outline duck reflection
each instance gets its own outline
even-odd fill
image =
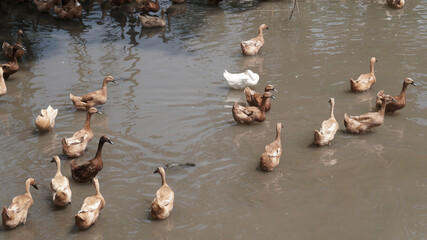
[[[151,38],[155,36],[158,36],[163,39],[161,40],[166,43],[167,41],[167,39],[165,33],[165,29],[164,27],[160,28],[145,28],[141,26],[141,28],[139,38],[140,39],[145,36],[147,40],[148,39]]]
[[[332,166],[336,164],[337,164],[338,160],[337,158],[334,158],[334,156],[337,150],[332,148],[320,148],[322,149],[318,149],[321,151],[320,156],[320,162],[325,166]]]
[[[176,16],[183,16],[185,13],[187,9],[187,5],[186,3],[182,3],[180,4],[173,4],[169,6],[166,10],[166,16],[168,21],[168,25],[170,28],[171,20],[171,19],[175,17]]]
[[[243,56],[241,59],[241,70],[244,71],[249,69],[255,72],[258,72],[262,73],[263,72],[264,62],[264,56],[260,55],[255,55],[257,56]]]

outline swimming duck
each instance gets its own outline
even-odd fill
[[[162,9],[161,14],[161,18],[154,16],[146,15],[148,14],[140,15],[138,16],[142,26],[145,28],[166,27],[165,14],[165,10]]]
[[[268,145],[265,146],[265,152],[261,155],[259,166],[260,164],[260,169],[264,171],[269,172],[273,170],[278,166],[280,162],[280,158],[282,153],[281,140],[280,133],[281,135],[282,124],[277,122],[276,127],[276,138],[273,142]]]
[[[229,73],[226,69],[223,74],[223,76],[227,82],[228,85],[230,89],[242,90],[246,87],[252,87],[256,85],[258,83],[259,79],[259,75],[249,70],[244,71],[246,72],[240,73],[235,74]]]
[[[383,125],[382,124],[384,120],[385,109],[387,104],[392,101],[396,101],[389,95],[385,95],[380,99],[382,100],[381,109],[377,112],[370,112],[363,114],[359,116],[348,116],[345,112],[344,119],[344,124],[348,132],[353,133],[359,134],[364,132],[374,127],[379,127],[377,126]]]
[[[249,40],[245,41],[241,41],[241,43],[240,43],[243,55],[252,56],[252,55],[256,55],[260,49],[264,44],[263,31],[263,29],[269,29],[267,25],[265,24],[261,24],[258,31],[258,36]]]
[[[57,166],[57,170],[54,178],[51,179],[51,182],[50,187],[53,201],[55,205],[62,207],[66,206],[71,203],[71,199],[72,193],[69,185],[69,181],[67,177],[63,176],[61,172],[61,161],[59,157],[58,156],[54,156],[51,162],[55,162]]]
[[[252,107],[254,106],[246,107],[240,106],[236,101],[232,109],[233,116],[236,122],[243,124],[249,124],[255,121],[259,122],[263,122],[265,119],[265,106],[267,98],[271,98],[275,99],[275,98],[270,92],[266,92],[263,94],[261,107]]]
[[[52,130],[55,124],[55,119],[57,115],[58,111],[58,109],[53,109],[50,105],[46,108],[48,109],[42,109],[40,114],[38,115],[36,119],[35,124],[39,130],[40,131],[47,131]]]
[[[6,94],[7,93],[7,89],[3,75],[3,69],[4,68],[0,67],[0,97]]]
[[[370,73],[360,75],[357,80],[352,80],[354,79],[350,78],[351,91],[356,92],[361,92],[369,90],[371,86],[375,84],[376,80],[374,72],[374,65],[377,61],[375,57],[372,57],[370,61]]]
[[[86,162],[80,165],[76,164],[74,159],[70,162],[70,166],[72,174],[72,178],[76,181],[79,182],[84,183],[89,181],[96,176],[98,172],[102,170],[103,166],[103,163],[101,155],[102,149],[105,142],[108,142],[113,145],[116,144],[112,141],[111,141],[109,137],[104,135],[100,138],[98,148],[95,157],[89,161]]]
[[[247,101],[250,106],[252,106],[261,107],[262,99],[263,94],[257,93],[249,88],[250,87],[245,87],[244,92]],[[265,87],[265,92],[274,91],[274,92],[278,92],[274,87],[274,86],[270,84]],[[271,108],[271,103],[269,99],[266,100],[265,108],[265,112],[268,112]]]
[[[387,3],[390,7],[397,8],[399,9],[404,7],[405,1],[403,0],[387,0]]]
[[[50,12],[54,6],[56,2],[56,0],[34,0],[34,3],[36,6],[37,11],[41,13]]]
[[[152,203],[151,206],[151,215],[153,219],[157,219],[162,220],[167,218],[170,214],[173,208],[174,200],[174,191],[170,188],[166,182],[165,177],[165,172],[163,168],[164,167],[158,167],[154,173],[159,173],[161,176],[162,182],[162,186],[157,190],[155,198]]]
[[[74,3],[72,2],[64,6],[58,7],[55,4],[54,9],[54,11],[57,15],[58,18],[67,20],[71,20],[76,17],[80,17],[82,14],[82,7],[78,0],[74,0]]]
[[[417,84],[410,78],[405,78],[403,82],[403,86],[401,92],[398,97],[393,97],[393,99],[397,101],[395,102],[390,102],[390,103],[386,105],[386,107],[385,111],[388,112],[394,112],[396,111],[404,108],[406,104],[406,90],[408,85],[411,84],[415,86],[417,86]],[[376,100],[376,105],[377,109],[381,109],[381,103],[382,103],[381,99],[384,94],[384,90],[382,90],[378,92]]]
[[[25,49],[20,46],[16,45],[14,45],[13,48],[13,54],[14,56],[12,61],[0,65],[2,67],[3,71],[3,77],[6,81],[9,77],[9,76],[15,73],[19,70],[19,65],[17,59],[17,51],[21,49]]]
[[[93,196],[86,197],[84,201],[80,211],[75,215],[75,221],[78,228],[82,230],[87,229],[95,223],[99,215],[100,210],[104,207],[106,203],[104,199],[104,198],[100,192],[99,184],[99,180],[97,178],[93,178],[92,181],[94,185],[96,190],[96,194]]]
[[[94,113],[96,113],[103,114],[96,109],[97,108],[92,107],[87,111],[86,120],[84,127],[80,130],[74,133],[72,137],[68,138],[63,137],[62,140],[62,146],[63,152],[67,157],[72,158],[78,157],[82,155],[84,152],[89,141],[91,141],[93,137],[93,132],[90,125],[91,117]]]
[[[332,140],[333,140],[336,133],[339,127],[339,125],[334,116],[334,108],[335,102],[334,98],[330,98],[329,101],[331,107],[330,114],[330,118],[327,120],[323,121],[320,130],[321,131],[315,130],[313,144],[320,146],[330,145]]]
[[[17,42],[16,44],[10,44],[7,42],[3,42],[3,43],[2,47],[4,52],[5,58],[10,60],[14,59],[15,55],[14,54],[14,47],[16,46],[21,47],[17,49],[16,57],[19,59],[22,57],[26,50],[23,47],[21,41],[21,36],[23,35],[23,31],[18,29]]]
[[[140,11],[145,13],[152,12],[158,12],[160,9],[159,0],[157,0],[154,2],[153,2],[149,0],[136,0],[137,8]]]
[[[28,178],[25,184],[26,190],[25,194],[14,197],[11,204],[7,209],[5,205],[3,208],[2,213],[3,224],[5,228],[10,229],[16,228],[19,224],[25,224],[29,208],[33,205],[33,199],[30,190],[30,186],[32,186],[36,189],[38,189],[36,182],[33,178]]]
[[[87,110],[88,108],[96,106],[105,104],[107,101],[107,86],[109,82],[113,82],[117,85],[118,84],[114,79],[112,76],[106,76],[103,81],[102,88],[99,90],[80,96],[74,96],[74,95],[70,93],[70,98],[72,101],[74,105],[77,110]]]

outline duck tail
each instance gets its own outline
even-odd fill
[[[6,207],[5,205],[2,210],[2,218],[7,220],[10,219],[11,219],[11,212],[10,214]],[[4,220],[3,221],[4,223]]]
[[[351,120],[350,118],[347,114],[346,112],[344,115],[344,124],[347,129],[348,122]]]
[[[70,165],[70,167],[71,171],[75,171],[73,170],[77,168],[77,163],[76,165],[75,160],[76,159],[71,160]]]
[[[58,191],[54,194],[53,199],[56,202],[64,202],[66,199],[66,194],[62,191]]]
[[[5,50],[9,48],[10,46],[10,44],[9,43],[4,41],[2,45],[3,50]]]
[[[56,117],[58,112],[58,109],[53,109],[51,106],[50,104],[47,109],[46,108],[47,114],[51,123],[54,123]]]
[[[314,135],[314,144],[318,145],[316,144],[320,143],[322,133],[321,133],[317,130],[315,130]]]

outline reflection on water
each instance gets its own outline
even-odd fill
[[[292,1],[223,1],[217,6],[208,6],[203,1],[174,4],[168,1],[160,1],[161,9],[167,9],[167,28],[141,29],[133,3],[113,7],[109,1],[83,1],[83,18],[64,22],[49,14],[37,14],[31,1],[20,3],[0,1],[0,41],[15,41],[18,28],[24,31],[23,45],[28,49],[20,64],[20,70],[7,81],[8,93],[0,98],[0,168],[2,191],[0,203],[6,204],[23,191],[22,179],[32,176],[40,183],[40,191],[32,191],[34,200],[26,225],[12,231],[0,230],[5,239],[37,239],[54,238],[91,239],[129,238],[218,239],[230,238],[257,239],[267,236],[274,239],[290,238],[299,239],[358,239],[425,238],[421,215],[425,211],[419,193],[425,186],[425,168],[426,90],[424,78],[426,38],[427,29],[423,21],[427,13],[427,0],[409,1],[403,10],[388,9],[383,1],[299,1],[299,14],[288,20]],[[103,149],[104,168],[99,174],[101,189],[107,203],[95,225],[86,231],[81,232],[75,227],[73,215],[79,210],[84,198],[94,194],[93,186],[70,182],[73,193],[73,203],[65,209],[52,209],[49,190],[49,180],[54,174],[54,167],[49,163],[53,155],[61,153],[61,139],[82,128],[87,114],[74,109],[69,98],[69,92],[80,95],[100,88],[105,75],[113,75],[120,84],[108,86],[108,103],[98,108],[105,114],[93,116],[91,124],[95,136],[84,155],[78,161],[88,160],[95,155],[99,137],[105,134],[111,137],[117,145]],[[246,126],[235,124],[230,109],[235,101],[245,103],[243,92],[229,90],[222,76],[224,68],[235,73],[250,69],[260,74],[260,84],[253,89],[260,92],[266,84],[273,84],[279,91],[265,122]],[[345,132],[342,119],[344,112],[358,115],[375,109],[375,95],[381,89],[392,92],[400,91],[402,79],[410,75],[421,83],[421,87],[408,89],[406,108],[394,114],[387,114],[384,125],[363,135],[350,135]],[[176,193],[174,210],[166,221],[152,221],[149,216],[150,205],[161,181],[153,172],[158,165],[194,162],[196,167],[166,169],[167,181]],[[307,147],[312,141],[318,117],[327,114],[321,104],[330,97],[336,98],[335,114],[341,128],[331,145],[323,148]],[[265,174],[256,169],[265,146],[275,138],[275,123],[284,122],[282,137],[283,151],[280,165],[275,171]],[[377,82],[369,92],[357,94],[349,93],[349,78],[368,71],[369,59],[373,55],[380,61],[375,66]],[[267,23],[271,29],[265,33],[265,45],[258,56],[242,57],[239,42],[254,36],[261,23]],[[49,104],[60,110],[54,130],[40,135],[33,124],[36,115]],[[63,174],[70,177],[69,160],[63,158]],[[0,62],[6,61],[0,53]]]

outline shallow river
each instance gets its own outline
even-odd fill
[[[20,63],[20,71],[7,80],[8,94],[0,98],[0,206],[8,206],[13,197],[23,193],[26,178],[35,177],[40,190],[31,189],[34,200],[25,225],[11,231],[0,230],[0,239],[309,239],[427,239],[427,179],[426,175],[427,95],[427,0],[409,0],[403,10],[393,10],[376,1],[353,1],[299,0],[299,9],[289,21],[292,1],[262,1],[255,4],[226,0],[217,6],[208,6],[200,2],[189,1],[185,4],[172,6],[169,1],[161,0],[161,8],[168,8],[169,20],[167,28],[152,30],[142,29],[135,14],[129,14],[129,8],[110,9],[107,3],[85,1],[82,21],[60,21],[49,15],[37,14],[32,3],[14,4],[2,2],[0,12],[0,41],[15,42],[17,29],[24,30],[23,44],[28,51]],[[62,155],[61,138],[83,128],[85,112],[75,111],[68,94],[80,95],[100,88],[105,75],[113,75],[120,85],[109,84],[108,103],[98,108],[104,115],[94,115],[91,122],[95,137],[89,144],[86,152],[78,161],[90,160],[96,152],[98,140],[104,134],[110,136],[116,145],[106,144],[103,151],[104,169],[98,174],[102,193],[107,203],[95,225],[86,231],[78,231],[73,219],[85,197],[95,194],[93,185],[70,182],[73,193],[72,204],[64,209],[55,209],[50,196],[49,183],[57,168],[50,161],[54,155]],[[242,91],[229,90],[222,76],[224,69],[234,73],[250,69],[260,74],[260,81],[254,89],[261,92],[266,84],[273,84],[279,91],[265,122],[246,126],[235,124],[230,109],[235,100],[244,103]],[[420,86],[408,86],[407,105],[402,111],[386,115],[383,125],[365,134],[353,135],[345,133],[343,114],[358,115],[373,110],[376,93],[382,89],[393,95],[398,95],[405,77],[412,77]],[[197,166],[166,169],[166,180],[176,194],[173,213],[165,221],[152,221],[149,215],[150,204],[160,184],[160,176],[153,173],[158,165],[192,162]],[[265,146],[274,139],[276,122],[283,122],[282,142],[284,150],[280,165],[271,173],[259,172],[258,163]],[[336,99],[335,115],[341,127],[330,147],[316,148],[312,146],[313,133],[329,115],[329,97]],[[378,61],[375,66],[377,82],[369,92],[359,94],[349,93],[349,80],[369,71],[369,58],[375,56]],[[256,36],[258,25],[266,23],[270,29],[265,31],[265,45],[257,57],[242,57],[239,42]],[[50,105],[59,110],[54,130],[40,135],[33,122],[41,109]],[[62,156],[62,173],[70,177],[69,160]],[[1,53],[0,62],[6,61]]]

